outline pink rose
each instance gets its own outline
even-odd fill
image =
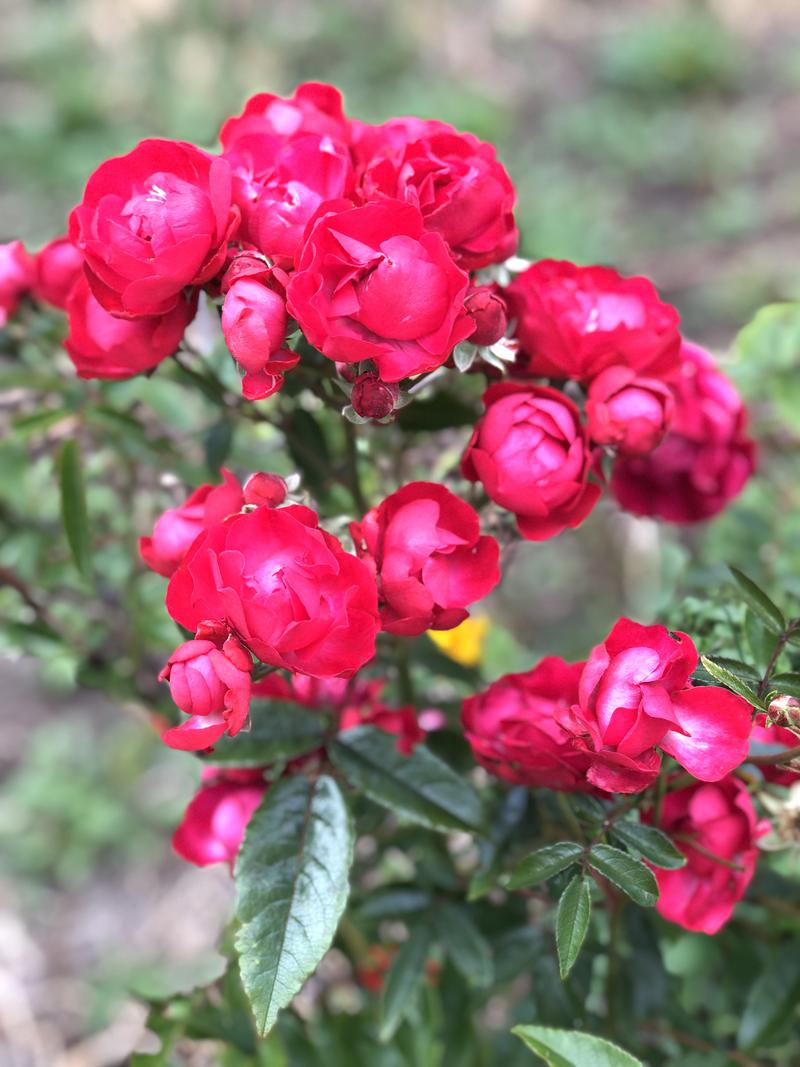
[[[265,795],[268,785],[264,778],[264,768],[257,768],[252,770],[203,768],[204,783],[189,804],[172,840],[174,851],[184,859],[198,866],[204,866],[225,861],[233,868],[247,825]]]
[[[297,364],[300,355],[283,347],[288,321],[284,297],[269,286],[250,278],[242,278],[231,285],[224,298],[221,320],[223,333],[232,356],[245,372],[242,386],[244,395],[249,399],[262,399],[278,391],[283,383],[283,374]]]
[[[674,402],[671,388],[657,379],[639,378],[630,368],[615,366],[602,371],[589,387],[586,408],[589,436],[597,444],[615,448],[621,456],[642,455],[652,451],[662,440],[673,418]]]
[[[31,291],[35,281],[35,267],[33,258],[29,254],[21,241],[17,240],[0,245],[0,328],[4,327],[16,310],[21,298]]]

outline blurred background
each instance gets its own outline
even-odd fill
[[[723,354],[759,306],[800,295],[800,7],[795,0],[408,0],[403,5],[366,0],[228,0],[224,3],[172,0],[0,0],[0,241],[19,237],[34,249],[59,232],[93,167],[147,136],[173,137],[212,147],[221,121],[257,90],[289,93],[299,80],[334,81],[344,92],[349,113],[374,122],[402,113],[438,117],[495,143],[516,184],[523,255],[613,264],[626,273],[647,273],[682,313],[687,334]],[[131,510],[120,513],[117,473],[99,451],[91,457],[91,509],[119,537],[100,547],[105,583],[88,608],[86,590],[65,575],[68,565],[50,552],[58,508],[43,421],[30,421],[0,446],[0,567],[43,576],[71,608],[57,610],[77,636],[73,644],[56,642],[12,588],[0,588],[2,744],[0,748],[0,1062],[13,1066],[94,1067],[122,1063],[141,1033],[144,1010],[129,997],[215,972],[213,945],[231,894],[225,871],[190,871],[171,856],[168,839],[197,777],[188,759],[162,749],[139,709],[79,689],[79,678],[109,688],[108,663],[114,656],[117,680],[138,670],[137,648],[172,648],[173,632],[162,617],[160,580],[132,572]],[[689,610],[702,614],[704,591],[716,588],[725,559],[800,592],[795,464],[780,466],[800,430],[794,347],[777,359],[762,340],[755,356],[729,364],[777,458],[763,478],[709,531],[674,532],[607,514],[549,546],[523,546],[516,563],[514,589],[494,604],[485,675],[530,665],[537,651],[579,656],[621,610],[652,618],[678,592],[694,595]],[[126,403],[144,402],[184,437],[161,463],[189,482],[206,480],[222,434],[198,398],[195,408],[164,383],[160,393],[129,382],[104,392],[97,434],[111,443]],[[243,470],[268,467],[269,440],[238,435],[229,462]],[[135,443],[130,426],[123,429],[132,485],[143,462],[158,470],[152,436]],[[27,385],[17,370],[0,378],[3,410],[16,412]],[[156,487],[149,499],[132,501],[136,533],[169,501]],[[768,392],[783,394],[783,420],[778,428],[766,404]],[[103,613],[101,605],[128,582],[130,597]],[[64,397],[49,402],[46,376],[35,386],[57,417]]]

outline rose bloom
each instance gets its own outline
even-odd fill
[[[412,482],[390,495],[359,522],[352,523],[350,529],[359,555],[367,562],[379,585],[382,629],[409,637],[430,629],[450,629],[468,617],[467,606],[487,595],[499,581],[499,546],[493,537],[480,534],[479,518],[473,508],[438,483]]]
[[[126,379],[150,370],[175,353],[196,310],[196,296],[189,298],[181,295],[173,308],[163,315],[126,320],[110,315],[95,298],[85,276],[81,273],[73,286],[66,303],[69,331],[63,344],[81,378],[115,380]]]
[[[157,139],[143,141],[127,155],[106,160],[89,178],[82,202],[70,213],[69,238],[82,251],[93,295],[106,309],[117,316],[131,318],[164,314],[175,308],[186,285],[201,285],[215,276],[225,261],[227,246],[239,224],[239,210],[232,203],[230,164],[186,143]]]
[[[21,298],[32,289],[35,279],[35,269],[34,262],[21,241],[16,240],[8,243],[0,243],[0,328],[4,327],[16,310]]]
[[[641,455],[650,452],[661,442],[673,418],[674,402],[671,388],[657,379],[638,378],[633,370],[620,366],[614,366],[602,371],[589,387],[586,408],[589,436],[597,444],[615,448],[620,455]]]
[[[747,412],[734,386],[716,367],[712,356],[699,346],[685,341],[680,352],[681,363],[679,372],[671,382],[675,396],[675,411],[670,431],[657,449],[647,456],[616,460],[611,479],[611,490],[622,508],[635,514],[653,516],[672,522],[687,523],[709,519],[719,513],[740,493],[756,466],[756,447],[747,432]]]
[[[83,257],[80,251],[65,235],[54,239],[42,248],[35,256],[35,270],[34,295],[38,299],[64,310],[70,293],[79,277],[83,272]]]
[[[448,244],[457,262],[467,271],[505,260],[513,254],[519,242],[513,214],[515,191],[507,172],[497,159],[494,147],[467,133],[461,133],[445,123],[406,117],[372,129],[368,135],[363,131],[356,149],[358,155],[370,150],[376,154],[364,164],[359,190],[367,202],[386,197],[407,202],[421,209],[427,231],[439,233]]]
[[[665,794],[659,826],[687,858],[687,866],[676,870],[653,869],[659,887],[659,898],[655,908],[665,919],[689,930],[714,935],[729,921],[736,903],[743,897],[755,871],[758,855],[757,840],[769,830],[768,820],[758,821],[745,783],[734,776],[728,776],[713,784],[696,784]],[[715,861],[713,855],[741,869],[736,869]]]
[[[753,728],[751,732],[751,741],[773,750],[783,746],[786,750],[796,748],[800,743],[800,736],[793,731],[784,727],[773,725],[768,725],[767,717],[764,713],[760,713],[755,716]],[[791,786],[800,779],[800,771],[794,770],[784,765],[759,765],[759,769],[766,781],[783,786]]]
[[[159,676],[159,681],[168,681],[172,700],[190,718],[162,734],[162,740],[172,748],[195,751],[209,748],[225,734],[235,737],[246,721],[250,703],[252,660],[248,652],[235,637],[215,632],[213,628],[200,628],[197,639],[185,642],[174,651]]]
[[[220,769],[205,766],[202,772],[203,784],[189,804],[172,840],[173,848],[180,857],[198,866],[203,866],[226,861],[232,870],[249,820],[265,795],[268,785],[264,778],[265,768],[246,769]]]
[[[350,141],[350,124],[343,111],[341,92],[333,86],[322,83],[309,82],[298,85],[291,98],[284,98],[268,93],[259,93],[249,99],[241,115],[227,119],[220,132],[221,144],[226,151],[242,138],[251,135],[289,139],[300,134],[316,134],[346,143]]]
[[[516,277],[505,291],[511,318],[517,319],[516,332],[527,357],[526,368],[531,375],[589,381],[608,366],[622,365],[648,377],[662,377],[676,370],[680,344],[679,315],[673,307],[661,301],[652,283],[644,277],[624,277],[611,268],[598,266],[580,267],[568,262],[546,260],[536,263]]]
[[[310,509],[296,504],[280,508],[262,507],[233,516],[206,530],[196,539],[170,581],[166,601],[170,616],[192,632],[205,620],[223,621],[259,660],[269,664],[318,677],[351,675],[372,658],[379,623],[375,582],[366,564],[344,550],[337,539],[318,527],[318,516]]]
[[[545,540],[582,523],[599,499],[600,488],[588,481],[591,459],[586,433],[581,424],[579,411],[573,402],[556,390],[522,383],[502,382],[490,386],[484,394],[485,414],[478,420],[462,459],[462,474],[471,481],[480,481],[489,497],[496,503],[514,513],[522,537],[534,541]]]
[[[462,726],[476,760],[492,774],[513,783],[562,791],[575,791],[591,789],[585,777],[591,760],[574,745],[572,737],[557,721],[557,712],[566,711],[577,701],[579,680],[584,663],[569,663],[558,657],[545,657],[530,671],[502,676],[485,690],[465,699],[462,705]]]
[[[232,166],[234,198],[242,214],[240,237],[271,259],[290,266],[299,246],[307,223],[324,202],[340,199],[350,193],[353,183],[353,170],[347,148],[327,136],[300,134],[290,140],[261,133],[238,136],[223,155]]]
[[[192,543],[203,530],[215,525],[230,515],[240,512],[245,502],[242,486],[234,475],[223,468],[220,473],[223,477],[223,485],[205,484],[194,490],[182,506],[166,510],[156,522],[151,537],[140,537],[139,550],[143,561],[155,572],[165,577],[170,577],[178,567]]]
[[[475,329],[463,305],[469,277],[454,262],[441,235],[425,231],[422,214],[411,205],[389,200],[356,208],[342,202],[321,214],[308,230],[287,289],[288,307],[310,342],[332,360],[350,363],[373,359],[382,380],[392,382],[433,369],[444,363],[456,345]]]
[[[660,772],[661,758],[655,745],[674,758],[691,774],[702,781],[718,781],[742,763],[747,755],[753,709],[744,699],[718,686],[693,687],[689,680],[698,663],[697,649],[686,633],[671,634],[664,625],[645,626],[624,618],[618,620],[606,640],[591,651],[580,680],[578,699],[570,711],[559,714],[559,721],[591,759],[586,778],[595,786],[610,792],[636,793],[650,785]]]
[[[252,278],[242,278],[233,283],[225,294],[221,318],[222,331],[232,356],[245,372],[242,386],[244,396],[249,399],[263,399],[278,391],[283,383],[283,373],[297,365],[299,354],[283,347],[288,321],[284,297],[273,289]]]

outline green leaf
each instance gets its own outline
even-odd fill
[[[443,392],[437,392],[436,396],[426,400],[417,399],[401,410],[397,420],[401,428],[406,432],[433,431],[462,426],[472,426],[477,418],[475,409],[454,396]]]
[[[730,572],[739,591],[750,608],[775,635],[780,635],[786,630],[786,621],[782,612],[774,603],[755,583],[736,567],[729,566]]]
[[[62,521],[73,559],[79,572],[85,577],[91,577],[91,540],[90,529],[81,459],[77,441],[71,438],[65,442],[60,452],[59,467]]]
[[[579,954],[587,933],[591,911],[591,892],[589,879],[582,875],[576,875],[567,886],[559,900],[556,918],[556,944],[559,962],[559,970],[562,981],[567,978]]]
[[[344,798],[335,780],[325,775],[313,782],[297,775],[272,785],[248,825],[236,865],[236,915],[240,925],[236,938],[242,982],[254,1012],[259,1035],[263,1036],[273,1027],[279,1011],[289,1003],[329,949],[349,894],[348,875],[353,853],[354,831]]]
[[[493,966],[491,950],[488,943],[474,922],[467,909],[448,903],[441,906],[436,915],[436,925],[441,944],[455,967],[470,984],[482,989],[489,986],[493,979]]]
[[[235,423],[227,417],[223,417],[209,428],[204,437],[204,446],[206,465],[214,477],[218,476],[220,468],[226,461],[233,446]]]
[[[233,738],[225,736],[216,743],[213,752],[203,758],[214,764],[242,767],[260,767],[282,759],[290,759],[317,748],[324,741],[324,724],[320,716],[296,705],[272,701],[261,706],[254,702],[252,728],[250,732],[241,732]]]
[[[706,656],[701,656],[701,664],[711,676],[726,687],[742,697],[755,707],[763,707],[763,702],[756,693],[747,683],[727,669]]]
[[[424,970],[431,942],[431,930],[426,922],[414,927],[394,958],[386,979],[382,997],[382,1019],[378,1038],[385,1043],[392,1038],[403,1019],[407,1010],[411,1007],[414,994],[420,985],[424,975]]]
[[[511,1032],[518,1037],[550,1067],[645,1067],[641,1061],[616,1045],[604,1039],[577,1031],[570,1031],[530,1025],[521,1025],[513,1028]]]
[[[285,426],[287,448],[293,460],[302,473],[309,488],[316,492],[325,492],[327,477],[327,465],[331,452],[320,422],[314,415],[297,406],[292,412]]]
[[[373,727],[362,726],[341,733],[329,746],[330,756],[349,781],[377,803],[429,828],[443,830],[475,830],[481,828],[483,815],[479,796],[469,783],[420,744],[409,756],[398,753],[394,736]]]
[[[790,672],[782,672],[771,676],[769,682],[770,689],[786,695],[792,696],[796,698],[800,698],[800,673]]]
[[[522,860],[515,868],[508,879],[507,888],[516,889],[532,885],[546,880],[565,869],[578,860],[583,851],[582,846],[574,842],[565,841],[549,845],[535,851]]]
[[[643,857],[658,867],[671,870],[679,869],[686,865],[687,859],[675,846],[666,834],[657,828],[630,821],[621,821],[614,824],[611,830],[611,836],[627,847],[635,850]]]
[[[769,1044],[775,1035],[779,1035],[783,1027],[794,1015],[800,992],[800,947],[796,941],[793,945],[788,945],[775,957],[769,961],[750,989],[738,1031],[738,1046],[748,1050]]]
[[[612,846],[598,843],[589,851],[588,861],[591,867],[628,895],[634,902],[646,907],[654,906],[658,898],[658,888],[654,875],[644,863],[634,859],[626,853]]]

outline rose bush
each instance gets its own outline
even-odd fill
[[[515,188],[491,145],[438,120],[405,118],[369,125],[348,117],[335,87],[306,82],[287,98],[261,92],[221,126],[221,153],[154,139],[96,168],[63,236],[30,254],[18,240],[0,247],[0,327],[12,350],[12,449],[5,458],[0,517],[13,517],[0,560],[0,581],[18,609],[4,641],[87,684],[102,684],[171,748],[193,753],[199,786],[172,838],[176,853],[193,864],[227,863],[236,883],[229,970],[206,990],[150,1004],[164,1062],[202,1038],[227,1062],[325,1062],[341,1048],[353,1064],[521,1063],[503,1029],[510,1017],[532,1021],[516,1033],[557,1062],[643,1062],[575,1027],[623,1040],[654,1066],[677,1062],[683,1048],[750,1064],[750,1052],[789,1067],[796,958],[795,873],[783,851],[798,847],[797,780],[800,769],[800,615],[780,544],[750,550],[791,481],[757,484],[716,540],[687,537],[599,504],[606,485],[623,510],[680,524],[713,517],[734,501],[756,467],[744,401],[709,353],[681,337],[679,315],[648,280],[601,266],[516,260]],[[721,1007],[709,970],[686,977],[704,951],[748,975]],[[762,567],[781,591],[780,604],[736,567],[724,586],[721,560],[728,551]],[[26,541],[15,530],[15,474],[27,454],[32,480],[17,495],[37,511]],[[183,786],[163,747],[157,801]],[[59,480],[63,540],[41,487]],[[791,450],[797,431],[768,426],[767,447]],[[775,324],[788,310],[770,311],[767,347],[785,355]],[[31,380],[38,381],[43,409],[28,410]],[[272,469],[245,477],[256,456]]]

